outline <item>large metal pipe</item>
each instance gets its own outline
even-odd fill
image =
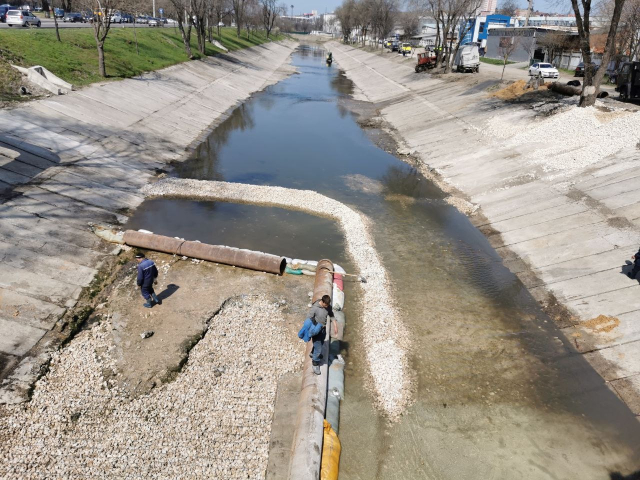
[[[224,246],[211,245],[192,241],[185,241],[170,237],[137,231],[127,230],[124,235],[124,243],[128,245],[152,250],[220,263],[280,275],[284,272],[286,265],[286,258],[264,253]]]
[[[328,374],[327,363],[323,362],[320,375],[314,375],[311,360],[309,356],[312,346],[310,341],[306,350],[303,370],[302,385],[297,414],[288,476],[288,480],[318,480],[320,475],[322,447],[323,443],[323,422],[325,414]],[[332,262],[328,260],[321,260],[317,266],[312,301],[314,302],[324,295],[331,295],[334,269]],[[328,360],[329,341],[325,341],[323,358]],[[327,340],[331,329],[327,328]]]

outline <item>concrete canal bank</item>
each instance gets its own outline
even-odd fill
[[[640,112],[614,101],[586,110],[576,109],[571,101],[555,99],[544,93],[527,95],[514,105],[489,97],[497,81],[469,76],[443,77],[415,74],[411,64],[335,43],[330,46],[338,52],[340,64],[369,101],[373,102],[405,147],[420,162],[425,173],[434,168],[446,189],[470,202],[481,211],[472,218],[510,268],[554,318],[565,336],[584,356],[637,416],[640,412],[640,307],[638,281],[627,278],[630,256],[639,248],[640,206],[635,180],[640,171]]]
[[[227,111],[256,91],[290,73],[285,63],[295,43],[271,43],[225,55],[186,63],[128,80],[94,85],[71,94],[30,103],[0,113],[0,187],[3,197],[0,206],[0,241],[3,257],[0,269],[0,354],[3,377],[9,375],[28,352],[39,355],[33,348],[41,339],[45,346],[64,337],[64,332],[49,332],[63,315],[69,316],[71,322],[84,314],[73,310],[83,290],[91,285],[100,266],[109,261],[109,247],[87,230],[88,222],[126,223],[129,215],[144,200],[139,189],[167,168],[169,162],[185,159],[190,145],[197,145],[210,130],[226,118]],[[6,402],[20,401],[39,372],[38,367],[47,356],[32,356],[3,384],[1,399]]]

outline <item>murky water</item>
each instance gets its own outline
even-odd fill
[[[640,468],[640,424],[543,313],[519,281],[504,266],[483,235],[459,212],[442,201],[443,194],[412,168],[376,146],[358,124],[348,108],[351,85],[334,66],[326,68],[322,49],[302,46],[292,56],[299,73],[260,93],[233,112],[198,150],[194,158],[177,167],[177,176],[252,183],[316,190],[359,209],[372,219],[372,234],[394,286],[395,298],[413,339],[412,363],[415,373],[415,403],[398,422],[390,424],[373,410],[366,385],[367,371],[358,339],[367,329],[358,322],[357,288],[348,289],[347,393],[342,405],[340,436],[343,445],[340,479],[416,479],[615,478],[615,472],[627,475]],[[131,220],[131,226],[187,238],[306,258],[328,257],[350,268],[349,260],[344,257],[342,235],[329,220],[279,209],[209,202],[156,200],[144,203]]]

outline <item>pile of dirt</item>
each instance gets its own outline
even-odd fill
[[[611,331],[620,325],[620,321],[618,318],[604,315],[600,315],[583,323],[584,326],[598,333],[606,333]]]
[[[499,90],[490,96],[504,100],[512,100],[519,97],[525,93],[529,90],[527,83],[523,80],[518,80]]]

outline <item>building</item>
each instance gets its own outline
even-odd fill
[[[470,43],[478,43],[481,48],[486,46],[486,42],[489,30],[495,27],[505,27],[511,25],[511,17],[505,15],[493,14],[495,15],[480,16],[468,21],[465,35],[461,43],[463,44]]]
[[[509,61],[518,62],[534,62],[538,61],[552,63],[561,68],[573,69],[581,60],[578,36],[576,32],[548,27],[503,27],[490,29],[488,33],[485,56],[489,58],[502,59],[504,48],[508,45],[515,45],[514,49],[509,56]]]
[[[485,16],[494,14],[496,10],[497,6],[497,0],[483,0],[483,2],[480,8],[480,16]]]

